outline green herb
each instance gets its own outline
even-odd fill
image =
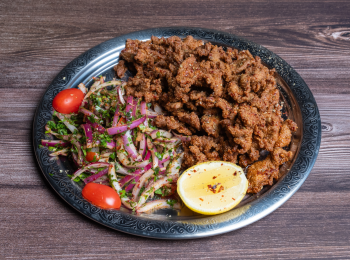
[[[155,193],[156,194],[162,195],[163,194],[161,188],[160,188],[156,190]]]
[[[156,137],[160,138],[161,136],[160,132],[159,131],[156,133]]]
[[[96,123],[96,121],[94,115],[91,115],[87,117],[90,122],[95,123]]]
[[[177,204],[177,200],[173,199],[168,199],[167,202],[167,204],[171,206],[172,208],[175,204],[176,202]]]
[[[163,157],[162,154],[161,154],[157,152],[155,152],[156,157],[160,160],[162,160]]]
[[[142,131],[147,128],[142,124],[141,124],[137,127]]]
[[[49,128],[54,129],[56,129],[56,125],[54,121],[48,121],[47,124],[49,127]]]
[[[50,176],[54,176],[54,174],[53,173],[49,173]]]
[[[115,152],[113,152],[110,156],[111,159],[114,160],[115,160],[116,156]]]
[[[54,147],[48,147],[48,150],[54,152],[52,151],[56,151],[58,149]]]
[[[172,182],[174,180],[170,178],[166,180],[170,181],[168,182]]]
[[[139,196],[142,194],[145,189],[145,187],[142,187],[140,190],[140,191],[138,195]]]
[[[120,198],[124,198],[127,197],[126,192],[125,190],[122,190],[119,192]]]

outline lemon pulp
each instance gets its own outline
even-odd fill
[[[178,181],[178,193],[185,204],[191,209],[196,212],[209,215],[223,213],[235,207],[243,198],[246,192],[248,186],[248,182],[241,168],[232,163],[216,161],[214,162],[207,162],[196,165],[186,170],[181,176]]]

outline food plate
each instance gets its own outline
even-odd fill
[[[309,174],[317,158],[321,140],[321,124],[319,112],[314,97],[306,84],[296,71],[282,59],[262,46],[231,34],[214,30],[198,28],[172,27],[170,28],[157,28],[136,32],[111,39],[89,50],[75,59],[64,68],[53,81],[45,93],[36,111],[33,124],[33,135],[34,151],[40,167],[45,177],[56,192],[70,205],[84,215],[95,221],[113,229],[127,233],[146,237],[164,239],[190,239],[217,235],[241,228],[254,222],[269,214],[283,204],[298,190]],[[51,119],[53,111],[52,100],[63,89],[75,87],[82,82],[87,85],[91,84],[91,78],[103,74],[108,80],[114,77],[113,67],[118,61],[120,52],[125,46],[126,38],[148,40],[153,35],[159,37],[179,36],[183,38],[191,34],[194,38],[209,41],[213,44],[225,47],[232,47],[242,50],[248,50],[255,56],[259,56],[265,65],[271,68],[275,68],[278,87],[281,93],[281,99],[284,103],[285,113],[298,124],[298,131],[294,134],[290,148],[294,153],[294,159],[283,166],[280,171],[283,175],[274,186],[265,189],[253,196],[248,196],[234,209],[226,213],[214,216],[205,216],[194,213],[185,208],[180,212],[172,210],[159,210],[151,214],[144,214],[136,215],[127,209],[115,210],[103,210],[87,202],[81,195],[82,185],[71,181],[67,174],[74,172],[73,164],[64,157],[57,160],[50,160],[48,149],[39,148],[40,141],[45,138],[45,124]]]

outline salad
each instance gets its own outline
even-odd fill
[[[153,105],[132,96],[126,96],[124,88],[126,83],[120,80],[105,81],[105,76],[93,78],[94,82],[89,91],[82,82],[77,88],[67,89],[60,92],[53,101],[54,114],[51,121],[45,126],[46,134],[58,140],[41,140],[41,147],[49,149],[51,157],[66,156],[70,157],[76,166],[76,171],[69,177],[76,182],[82,181],[86,184],[82,193],[84,197],[92,203],[103,208],[117,208],[121,205],[138,213],[161,208],[168,208],[181,209],[179,199],[176,193],[176,186],[183,157],[183,152],[177,152],[182,142],[190,141],[190,137],[180,135],[154,127],[152,123],[154,118],[163,113],[162,109],[157,104]]]

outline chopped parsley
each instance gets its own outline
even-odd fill
[[[163,156],[163,155],[157,152],[155,152],[156,157],[160,160],[162,160]]]
[[[119,192],[120,198],[124,198],[127,197],[126,192],[125,190],[122,190]]]
[[[168,199],[167,202],[167,204],[171,206],[172,208],[175,204],[176,202],[177,204],[177,200],[173,199]]]
[[[138,193],[139,197],[143,192],[145,189],[145,187],[142,187],[140,190],[139,195]]]
[[[156,194],[162,195],[163,194],[161,188],[160,188],[156,190],[155,193]]]

